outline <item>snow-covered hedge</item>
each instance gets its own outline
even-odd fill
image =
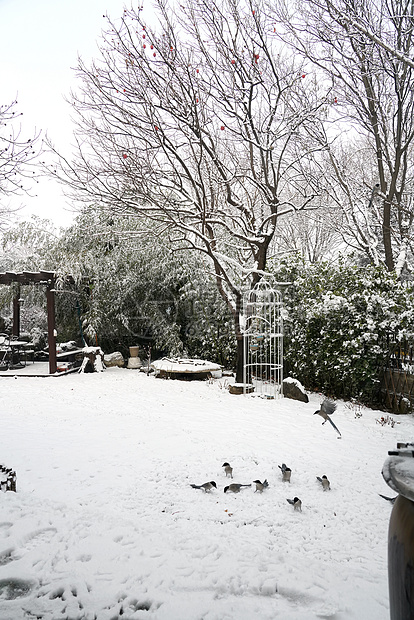
[[[391,344],[413,339],[414,325],[414,288],[398,282],[394,276],[381,267],[366,266],[359,267],[340,261],[336,265],[329,263],[305,264],[298,258],[280,264],[274,272],[279,281],[292,282],[284,287],[284,303],[286,312],[284,358],[287,371],[302,381],[308,389],[320,390],[333,396],[347,398],[358,398],[367,403],[375,402],[378,392],[380,371],[388,361]]]

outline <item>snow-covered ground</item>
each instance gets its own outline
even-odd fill
[[[388,452],[400,441],[413,441],[413,417],[401,416],[394,427],[377,423],[381,413],[364,409],[360,418],[353,408],[340,401],[334,419],[343,436],[339,441],[333,428],[313,414],[322,398],[312,394],[308,404],[285,399],[274,401],[228,394],[224,380],[188,382],[157,379],[134,370],[113,368],[101,373],[49,378],[1,378],[1,462],[17,471],[17,492],[0,493],[0,620],[138,620],[308,620],[323,618],[338,620],[388,620],[387,533],[391,504],[377,494],[394,495],[382,479],[381,470]],[[267,478],[270,485],[262,494],[254,492],[255,484],[236,494],[223,493],[227,480],[222,465],[227,460],[234,468],[234,482],[245,483]],[[218,488],[208,493],[190,487],[212,479]],[[284,461],[292,470],[291,483],[283,483],[279,466]],[[326,474],[331,482],[331,491],[324,492],[316,477]],[[302,512],[296,512],[286,499],[297,496],[303,501]]]

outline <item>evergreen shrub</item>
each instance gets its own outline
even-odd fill
[[[412,286],[400,282],[382,266],[356,266],[341,260],[336,264],[325,262],[306,264],[297,257],[284,260],[273,269],[277,280],[284,283],[282,287],[285,312],[285,329],[284,352],[285,371],[301,381],[308,389],[322,392],[333,397],[349,399],[355,398],[367,404],[375,404],[378,398],[380,372],[388,364],[392,345],[397,346],[404,341],[412,341],[414,330],[414,291]]]

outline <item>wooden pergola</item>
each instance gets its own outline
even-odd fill
[[[7,285],[17,284],[17,291],[13,297],[13,324],[12,333],[17,339],[20,335],[20,285],[36,284],[45,285],[46,289],[48,336],[49,368],[49,374],[53,374],[57,373],[56,340],[55,307],[55,287],[57,276],[55,272],[44,271],[34,272],[8,272],[0,273],[0,284]],[[74,284],[75,282],[72,276],[68,275],[63,278],[64,283]]]

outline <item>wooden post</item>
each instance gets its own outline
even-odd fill
[[[13,322],[12,335],[18,339],[20,335],[20,301],[19,303],[20,295],[20,286],[18,286],[15,294],[13,298]]]
[[[46,289],[47,309],[48,331],[48,340],[49,362],[49,374],[55,374],[57,371],[56,348],[55,314],[54,277],[49,282]]]

